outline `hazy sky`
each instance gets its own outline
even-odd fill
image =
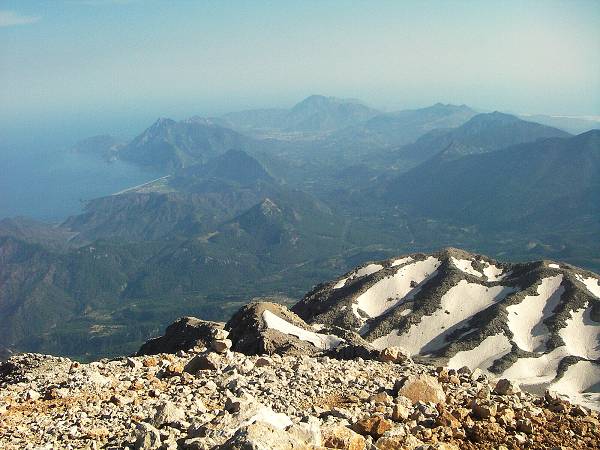
[[[359,98],[375,106],[391,109],[423,106],[438,102],[464,103],[480,108],[536,113],[600,115],[600,1],[272,1],[137,1],[115,0],[49,1],[0,0],[0,118],[5,123],[51,117],[154,117],[160,115],[181,117],[192,114],[217,114],[230,110],[270,106],[288,106],[312,93]]]

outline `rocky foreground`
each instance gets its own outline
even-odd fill
[[[508,380],[492,380],[480,370],[452,370],[415,363],[398,349],[388,349],[381,354],[382,361],[361,359],[339,360],[324,356],[289,355],[249,356],[229,350],[225,335],[210,350],[199,347],[171,354],[146,355],[82,364],[68,359],[35,354],[15,355],[0,367],[0,449],[106,448],[167,449],[406,449],[497,449],[600,448],[600,431],[598,413],[569,403],[549,393],[542,397],[522,392]]]

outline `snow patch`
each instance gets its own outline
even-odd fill
[[[600,323],[594,322],[591,318],[591,308],[587,304],[586,307],[571,312],[571,316],[566,322],[566,327],[561,329],[559,333],[569,351],[572,355],[590,359],[600,358]]]
[[[354,279],[373,274],[383,269],[383,265],[371,263],[364,267],[359,269],[351,274],[350,276],[342,279],[337,282],[333,287],[333,289],[338,289],[344,286],[349,279]]]
[[[502,376],[516,381],[520,383],[524,389],[537,394],[543,394],[544,390],[548,387],[549,383],[555,379],[560,361],[570,354],[565,346],[561,346],[548,353],[535,358],[520,358],[504,372]]]
[[[455,257],[450,257],[450,259],[455,266],[460,270],[465,273],[467,273],[479,277],[483,277],[483,274],[472,267],[472,261],[468,260],[453,258]]]
[[[600,280],[597,279],[592,277],[585,278],[577,273],[576,278],[584,284],[589,292],[593,294],[595,297],[600,298]]]
[[[462,351],[458,352],[448,361],[447,366],[454,369],[459,369],[465,365],[471,369],[479,368],[487,371],[493,365],[494,361],[509,353],[512,347],[508,338],[502,333],[486,337],[478,346],[470,350]]]
[[[392,262],[391,266],[393,267],[404,264],[408,262],[413,261],[413,259],[411,256],[407,256],[396,260]]]
[[[439,349],[447,344],[446,337],[457,329],[464,328],[467,322],[476,314],[499,302],[509,294],[516,291],[514,287],[496,286],[490,287],[461,280],[458,284],[449,289],[442,297],[440,307],[430,316],[423,316],[419,323],[413,324],[405,333],[398,335],[395,329],[390,334],[380,337],[371,343],[377,348],[383,348],[391,346],[401,346],[413,354],[426,354]]]
[[[545,350],[546,346],[546,342],[549,337],[549,331],[543,321],[550,316],[560,302],[560,299],[565,289],[561,285],[563,279],[563,275],[559,275],[554,277],[544,278],[538,286],[536,295],[525,296],[519,304],[513,305],[507,307],[508,317],[508,326],[513,335],[513,340],[521,349],[531,352],[536,352]]]
[[[353,305],[353,309],[356,316],[363,319],[357,310],[362,311],[371,318],[380,316],[381,315],[407,299],[412,299],[420,290],[423,284],[435,275],[436,271],[440,264],[439,260],[433,257],[429,257],[425,260],[415,262],[399,268],[394,275],[381,279],[374,284],[366,291],[358,297]]]
[[[503,269],[499,267],[482,260],[478,261],[485,266],[483,270],[483,274],[487,277],[487,280],[491,282],[495,281],[499,281],[506,277],[509,273],[503,275]]]
[[[301,340],[307,341],[319,348],[324,349],[329,349],[337,347],[340,343],[344,342],[343,339],[333,335],[326,335],[313,332],[303,329],[285,320],[268,310],[264,310],[262,317],[267,327],[267,328],[274,329],[283,333],[295,336]]]
[[[589,361],[578,361],[577,363],[570,365],[561,378],[556,382],[551,384],[549,389],[569,398],[570,402],[582,404],[596,410],[600,410],[600,365]]]

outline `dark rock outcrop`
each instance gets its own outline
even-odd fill
[[[211,344],[214,335],[217,330],[223,329],[224,325],[223,323],[214,322],[201,320],[193,317],[182,317],[175,322],[168,326],[164,335],[159,337],[148,340],[137,352],[137,356],[164,353],[175,353],[181,350],[185,351],[199,345],[207,347]]]

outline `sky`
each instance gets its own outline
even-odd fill
[[[217,115],[228,111],[273,106],[288,107],[311,94],[358,98],[370,105],[388,110],[426,106],[437,102],[465,104],[484,110],[573,115],[600,115],[600,1],[311,1],[270,1],[50,0],[44,1],[0,0],[0,127],[21,133],[32,127],[49,130],[59,121],[64,131],[87,133],[106,131],[126,134],[161,115],[180,119],[192,115]]]

